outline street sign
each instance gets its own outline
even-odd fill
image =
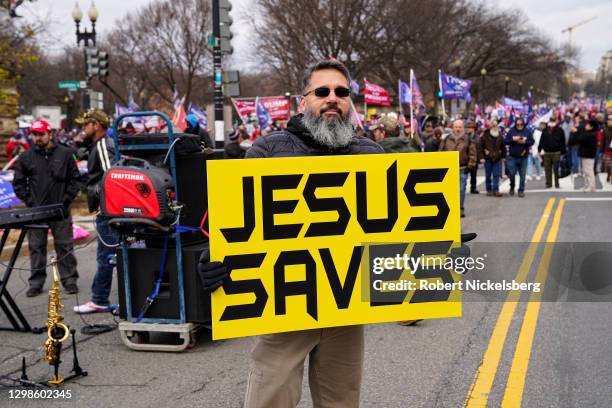
[[[82,81],[60,81],[58,84],[59,89],[77,89],[81,88]]]

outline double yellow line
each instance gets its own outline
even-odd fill
[[[556,240],[565,200],[561,199],[555,212],[551,227],[547,236],[545,248],[537,271],[535,281],[540,283],[540,292],[532,292],[521,329],[501,407],[520,407],[521,403],[533,340],[539,312],[541,298],[544,288],[552,254],[553,247],[552,243]],[[464,405],[466,408],[486,407],[495,378],[510,325],[520,299],[521,291],[512,291],[507,296],[490,339],[489,343],[471,386]],[[554,206],[555,198],[550,198],[532,236],[530,244],[519,268],[515,280],[519,282],[524,282],[528,275],[540,242]]]

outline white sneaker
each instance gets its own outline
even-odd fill
[[[85,314],[103,312],[107,312],[109,311],[109,307],[105,306],[101,306],[96,304],[91,301],[88,301],[88,302],[82,305],[75,306],[73,309],[74,312],[80,314]]]
[[[537,177],[536,175],[536,180],[539,181],[541,180],[541,176],[539,174]]]
[[[528,176],[530,175],[526,176],[526,180],[528,181],[532,181],[532,176]]]

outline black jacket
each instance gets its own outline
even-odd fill
[[[100,202],[100,184],[104,174],[111,166],[114,161],[114,153],[113,140],[106,137],[103,137],[91,145],[89,150],[88,165],[87,195],[88,207],[90,212],[94,212],[98,210]]]
[[[65,147],[57,144],[47,151],[36,146],[21,154],[16,164],[13,184],[16,195],[30,207],[54,204],[63,204],[67,209],[76,196],[80,188],[79,179],[80,175],[71,151]]]
[[[565,135],[562,129],[558,126],[551,127],[547,126],[542,132],[538,147],[539,152],[543,151],[549,153],[555,152],[559,152],[564,155],[566,152]]]
[[[246,158],[285,157],[312,156],[354,154],[361,154],[384,153],[384,151],[377,143],[367,138],[354,136],[348,146],[334,149],[322,145],[315,141],[307,129],[302,125],[301,114],[292,117],[289,122],[286,130],[274,131],[267,135],[256,140],[246,154]]]
[[[585,129],[571,134],[568,144],[571,145],[579,145],[579,149],[578,153],[580,157],[585,158],[595,158],[597,153],[597,131],[593,130],[589,132]]]

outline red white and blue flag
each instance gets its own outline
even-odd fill
[[[174,128],[178,128],[182,131],[184,131],[186,127],[186,121],[185,119],[187,114],[184,107],[185,97],[184,95],[180,100],[178,97],[178,92],[175,91],[174,98],[175,96],[174,103],[174,111],[171,120]]]

